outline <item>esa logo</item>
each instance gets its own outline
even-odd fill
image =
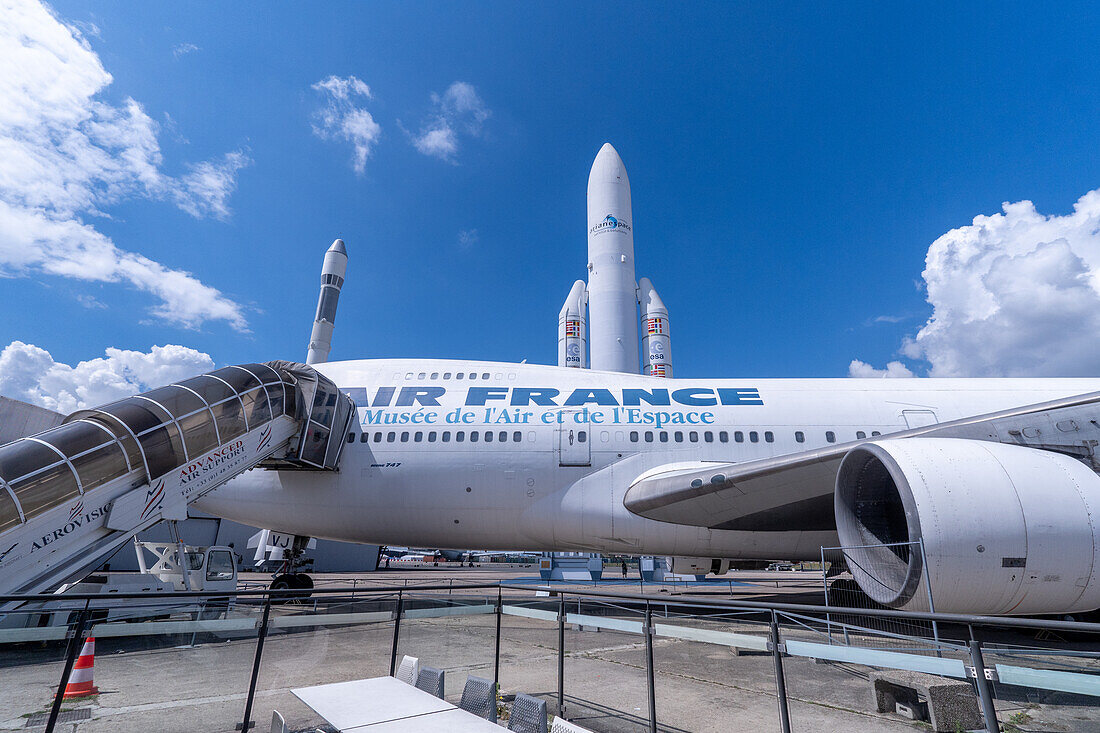
[[[580,364],[580,346],[576,343],[568,344],[566,358],[567,363],[572,364]]]

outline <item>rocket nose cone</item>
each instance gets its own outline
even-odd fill
[[[605,143],[601,148],[594,161],[589,175],[589,187],[594,183],[625,183],[629,185],[627,174],[622,160],[615,148],[609,143]]]
[[[342,254],[347,255],[345,245],[342,239],[336,239],[330,247],[328,251],[335,252]]]

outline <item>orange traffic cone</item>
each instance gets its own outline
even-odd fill
[[[94,652],[95,642],[94,637],[86,637],[83,647],[70,675],[63,695],[64,699],[78,698],[98,694],[99,690],[93,685]]]

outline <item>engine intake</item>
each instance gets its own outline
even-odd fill
[[[930,582],[936,611],[991,614],[1038,614],[1088,611],[1100,606],[1097,570],[1100,566],[1100,530],[1094,520],[1100,507],[1100,478],[1089,467],[1069,456],[1021,446],[952,438],[914,438],[868,442],[850,451],[840,464],[834,497],[837,527],[852,575],[865,593],[880,604],[907,610],[928,610],[928,597],[921,581]],[[923,540],[924,558],[916,545],[884,546]]]

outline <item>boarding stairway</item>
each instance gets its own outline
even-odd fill
[[[337,468],[355,405],[333,382],[305,364],[277,361],[231,366],[97,408],[78,411],[50,430],[0,446],[0,595],[41,593],[88,574],[137,534],[160,521],[187,519],[187,505],[255,466],[328,472]]]

